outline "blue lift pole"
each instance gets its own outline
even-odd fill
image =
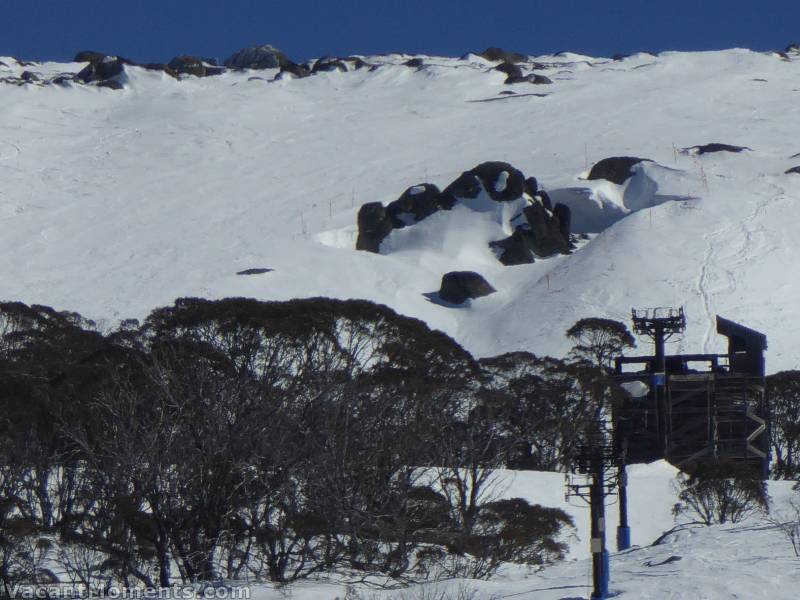
[[[594,589],[591,600],[605,600],[608,596],[610,573],[609,556],[606,546],[605,515],[605,475],[603,447],[595,447],[592,452],[591,463],[592,484],[590,490],[591,536],[591,545],[593,569],[593,579]]]
[[[627,475],[626,466],[623,461],[618,468],[618,490],[619,512],[619,524],[617,530],[617,551],[623,551],[629,549],[631,545],[631,532],[628,521],[627,492]]]

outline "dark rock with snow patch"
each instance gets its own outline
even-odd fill
[[[528,56],[519,53],[507,51],[496,47],[490,47],[480,53],[476,54],[487,60],[492,61],[500,61],[510,63],[526,62],[528,60]]]
[[[554,209],[553,208],[552,201],[548,193],[544,190],[540,190],[534,194],[534,197],[538,199],[546,209],[550,210]]]
[[[442,278],[439,294],[440,299],[453,304],[461,304],[467,300],[487,296],[497,291],[478,273],[470,271],[456,271],[447,273]]]
[[[304,78],[311,75],[311,70],[305,65],[295,63],[291,61],[289,61],[281,66],[280,75],[288,74],[296,78]]]
[[[533,198],[539,190],[538,187],[538,180],[532,176],[525,179],[524,186],[524,192]]]
[[[371,202],[361,206],[358,215],[358,235],[356,243],[356,249],[376,253],[380,253],[380,244],[392,230],[392,225],[387,215],[386,208],[379,202]]]
[[[114,90],[121,90],[125,88],[122,83],[114,79],[109,79],[107,80],[103,80],[96,83],[96,87],[106,88]]]
[[[725,152],[738,153],[745,150],[752,151],[752,149],[748,147],[744,147],[720,143],[709,143],[709,144],[694,146],[682,149],[682,152],[690,154],[699,155],[718,152]]]
[[[103,56],[101,59],[92,61],[76,75],[77,79],[86,83],[104,81],[112,79],[120,75],[124,72],[124,66],[130,62],[115,56]]]
[[[527,242],[532,252],[538,257],[548,257],[559,253],[566,254],[570,252],[572,248],[569,237],[569,230],[564,231],[562,224],[558,217],[538,202],[535,202],[523,210],[528,227],[521,227],[531,238]]]
[[[503,264],[507,266],[511,266],[534,263],[534,241],[529,232],[522,228],[517,228],[512,235],[501,240],[490,242],[489,245],[497,254],[498,260]]]
[[[447,186],[443,192],[443,195],[447,195],[454,198],[467,198],[471,199],[475,198],[479,195],[481,190],[480,181],[473,171],[467,171],[462,173],[459,177]]]
[[[76,78],[75,74],[62,73],[52,78],[51,83],[63,86],[74,82]]]
[[[21,72],[20,79],[26,82],[40,82],[40,77],[34,73],[28,70]]]
[[[525,177],[520,171],[508,163],[499,161],[488,161],[481,164],[472,169],[472,173],[480,179],[491,198],[496,201],[506,201],[516,199],[524,193]]]
[[[103,60],[107,55],[106,54],[94,51],[81,51],[76,54],[73,59],[73,62],[99,62]]]
[[[537,85],[548,85],[554,83],[551,79],[543,75],[537,74],[531,74],[526,77],[528,82]]]
[[[501,72],[506,74],[508,76],[506,82],[507,84],[509,79],[523,79],[523,74],[521,68],[517,65],[513,63],[507,62],[502,62],[493,69]]]
[[[311,71],[313,73],[338,71],[345,72],[348,70],[346,64],[341,59],[329,57],[324,57],[315,62]]]
[[[410,187],[396,200],[389,204],[386,208],[386,214],[393,228],[401,228],[420,221],[424,219],[440,209],[439,200],[441,193],[438,187],[432,184],[425,183]]]
[[[236,273],[236,275],[245,276],[264,274],[274,271],[272,268],[249,268],[243,270]]]
[[[168,67],[179,74],[192,75],[199,77],[213,76],[222,74],[226,68],[214,65],[206,59],[201,58],[194,56],[182,55],[173,58],[168,64]]]
[[[258,70],[280,68],[289,61],[287,57],[279,50],[268,44],[254,46],[242,49],[230,56],[224,61],[224,65],[229,68],[250,69],[254,69]]]
[[[621,185],[632,175],[631,168],[638,163],[650,160],[641,158],[624,156],[622,157],[613,157],[604,159],[596,163],[592,168],[588,176],[588,180],[594,180],[603,179]]]
[[[566,241],[571,248],[570,236],[571,228],[571,210],[568,206],[558,202],[552,210],[554,217],[558,220],[560,233]],[[548,203],[550,202],[548,196]]]
[[[786,171],[785,174],[800,174],[800,166],[796,166],[796,167],[791,168]]]
[[[423,59],[419,58],[412,58],[403,63],[406,66],[414,68],[419,68],[425,65]]]

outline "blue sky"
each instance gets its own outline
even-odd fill
[[[745,47],[761,50],[784,48],[789,42],[800,41],[800,1],[706,0],[660,2],[656,0],[549,0],[506,0],[502,2],[466,0],[375,0],[368,2],[353,0],[323,1],[289,0],[126,0],[0,0],[0,54],[33,60],[66,60],[85,48],[119,55],[145,62],[165,62],[178,53],[223,58],[242,47],[259,43],[272,43],[297,61],[324,55],[368,54],[393,51],[453,55],[494,45],[535,55],[566,50],[601,56],[645,50],[700,50]]]

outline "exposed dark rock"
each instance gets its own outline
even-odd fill
[[[177,77],[178,73],[167,65],[162,63],[143,63],[143,64],[136,65],[147,70],[157,71],[161,71],[173,77]]]
[[[490,247],[497,252],[499,261],[508,266],[534,263],[536,257],[547,257],[560,253],[566,254],[572,250],[569,231],[570,213],[568,207],[558,204],[558,211],[552,213],[542,204],[535,202],[523,210],[525,223],[517,227],[511,236],[489,243]]]
[[[107,56],[106,54],[93,51],[82,51],[77,53],[73,59],[73,62],[98,62],[103,60]]]
[[[379,202],[373,202],[362,205],[358,214],[358,236],[355,249],[379,253],[381,243],[392,230],[392,225],[386,213],[386,208]]]
[[[289,61],[286,62],[281,68],[280,74],[288,73],[289,74],[296,78],[302,78],[307,77],[311,75],[311,70],[307,66],[299,64]]]
[[[686,153],[700,155],[708,153],[721,152],[725,152],[738,153],[747,150],[752,151],[751,148],[719,143],[709,143],[709,144],[694,146],[682,149],[682,151]]]
[[[554,83],[547,77],[536,74],[531,74],[523,76],[517,76],[509,75],[504,83],[508,85],[523,83],[529,83],[537,85],[550,84]]]
[[[467,300],[487,296],[497,291],[478,273],[470,271],[456,271],[447,273],[442,278],[439,294],[440,299],[453,304],[461,304]]]
[[[631,56],[630,54],[616,54],[612,56],[612,60],[615,61],[621,61]]]
[[[538,191],[538,180],[532,176],[525,179],[524,186],[524,192],[530,196],[534,197]]]
[[[26,70],[21,73],[20,79],[27,82],[40,82],[40,77],[34,73]]]
[[[417,68],[421,67],[425,64],[424,63],[423,59],[419,58],[413,58],[408,60],[403,64],[408,67]]]
[[[546,257],[560,253],[565,254],[570,252],[572,248],[569,237],[569,209],[562,207],[567,210],[566,217],[567,225],[566,230],[562,225],[561,221],[541,204],[535,202],[523,210],[529,229],[526,233],[533,239],[527,241],[528,246],[534,254],[540,257]],[[522,231],[526,229],[523,224]]]
[[[571,225],[571,209],[567,206],[558,202],[552,210],[554,217],[559,221],[559,232],[571,247],[570,239]],[[548,198],[548,204],[549,202],[549,196]]]
[[[393,228],[401,228],[424,219],[440,209],[439,200],[441,193],[438,187],[432,184],[425,183],[408,188],[400,197],[386,207],[386,214]]]
[[[511,266],[525,264],[529,264],[534,262],[533,242],[532,236],[528,232],[518,227],[512,235],[501,240],[490,242],[489,246],[497,252],[499,261],[506,266]]]
[[[9,68],[7,64],[5,62],[1,61],[0,62],[0,67],[2,67]]]
[[[519,53],[507,51],[496,47],[490,47],[480,53],[476,54],[487,60],[492,61],[499,61],[513,63],[525,62],[528,60],[528,56]]]
[[[472,173],[480,179],[491,198],[496,201],[506,201],[515,199],[522,195],[524,190],[525,178],[521,172],[506,162],[490,161],[481,164],[472,169]]]
[[[205,59],[193,56],[186,55],[182,55],[173,58],[168,64],[168,67],[179,74],[193,75],[199,77],[218,75],[224,72],[225,68],[214,65],[210,63]]]
[[[121,90],[125,88],[122,83],[118,81],[113,79],[103,80],[96,83],[97,87],[107,88],[115,90]]]
[[[543,75],[537,74],[532,74],[527,77],[528,82],[537,85],[543,85],[552,84],[553,82],[551,79]]]
[[[448,195],[455,198],[467,198],[471,199],[476,198],[481,192],[480,181],[472,171],[467,171],[462,173],[459,177],[447,186],[443,192],[444,195]]]
[[[358,70],[363,68],[372,67],[362,59],[358,57],[354,58],[347,58],[348,62],[352,62],[354,70]]]
[[[635,165],[643,161],[650,160],[636,157],[613,157],[604,159],[596,163],[592,168],[588,176],[588,180],[593,180],[604,179],[620,185],[624,183],[628,178],[632,176],[631,168]]]
[[[237,272],[236,274],[241,276],[245,276],[263,274],[268,273],[274,270],[270,268],[250,268]]]
[[[508,76],[506,82],[508,82],[508,79],[519,79],[523,78],[522,70],[518,65],[508,62],[502,62],[493,69],[504,73]]]
[[[513,95],[517,93],[511,90],[504,90],[499,92],[498,91],[498,95]]]
[[[338,71],[347,72],[347,65],[340,59],[336,58],[324,57],[315,62],[311,72],[313,73]]]
[[[61,85],[63,85],[74,82],[76,77],[74,74],[68,74],[64,73],[56,76],[51,80],[51,83]]]
[[[787,46],[785,50],[786,55],[787,54],[796,53],[800,53],[800,44],[796,43],[792,43]]]
[[[800,174],[800,166],[796,166],[796,167],[791,168],[786,171],[785,174]]]
[[[110,56],[105,56],[99,60],[91,62],[76,75],[76,78],[85,83],[108,80],[118,76],[124,72],[124,67],[126,63],[118,57]]]
[[[280,68],[289,61],[282,52],[268,44],[266,44],[242,49],[230,56],[224,61],[224,65],[229,68],[250,69],[269,69]]]
[[[511,221],[515,229],[509,237],[489,244],[503,264],[512,265],[532,263],[536,257],[547,257],[557,253],[570,253],[573,247],[570,234],[571,214],[567,206],[559,204],[553,209],[549,196],[541,190],[535,177],[525,178],[521,172],[506,162],[493,161],[482,163],[469,171],[464,172],[441,193],[435,185],[426,183],[410,187],[396,200],[385,207],[381,203],[375,202],[363,205],[358,213],[358,232],[357,249],[379,253],[381,243],[391,231],[413,225],[438,211],[451,209],[459,199],[473,199],[479,196],[483,188],[494,201],[500,202],[528,198],[530,202]]]
[[[535,198],[539,199],[539,200],[545,208],[549,210],[553,210],[552,202],[550,196],[543,190],[538,190],[534,195]]]

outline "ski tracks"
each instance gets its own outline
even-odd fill
[[[722,250],[732,242],[732,233],[738,226],[741,245],[732,256],[736,258],[734,266],[741,268],[753,262],[761,255],[769,250],[767,246],[755,242],[756,236],[767,234],[764,225],[758,222],[766,215],[769,204],[786,199],[783,189],[773,185],[776,194],[757,201],[751,213],[742,222],[729,222],[721,228],[703,235],[705,248],[699,272],[696,281],[696,289],[701,299],[706,325],[703,340],[703,353],[709,353],[715,329],[715,297],[723,294],[728,295],[735,293],[737,289],[737,278],[734,271],[722,264]],[[725,281],[717,286],[713,285],[721,273]]]

